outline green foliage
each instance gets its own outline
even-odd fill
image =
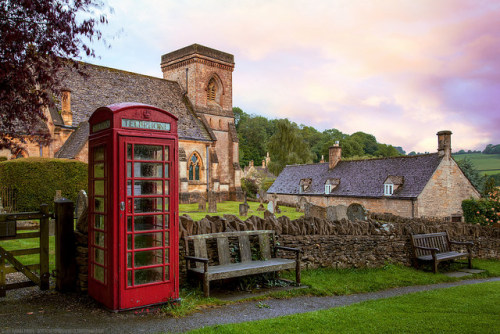
[[[475,224],[486,225],[493,225],[500,226],[500,195],[498,191],[493,191],[495,192],[490,192],[486,198],[476,199],[470,199],[462,201],[462,208],[464,215],[465,221],[469,223]]]
[[[268,146],[271,157],[271,161],[268,167],[273,174],[278,175],[286,165],[310,163],[313,157],[309,147],[302,137],[296,124],[291,122],[287,119],[282,119],[277,121],[277,131],[269,140]]]
[[[485,149],[484,149],[482,153],[485,154],[500,154],[500,144],[496,145],[490,144],[488,144]]]
[[[7,161],[8,159],[8,158],[4,156],[0,156],[0,162]]]
[[[463,158],[463,159],[456,161],[458,165],[461,169],[465,175],[474,186],[474,187],[480,191],[482,190],[484,182],[484,178],[480,176],[480,175],[472,161],[467,157]]]
[[[267,179],[263,180],[263,181],[261,185],[262,190],[266,191],[271,187],[275,180],[276,179]]]
[[[251,198],[256,198],[256,194],[258,193],[259,188],[255,180],[247,178],[242,178],[241,181],[241,187],[244,192],[246,192],[247,196]]]
[[[18,211],[34,211],[39,209],[40,204],[44,203],[48,204],[51,210],[53,209],[53,200],[56,190],[62,190],[62,196],[71,200],[75,201],[80,190],[87,190],[88,176],[87,178],[88,169],[87,164],[75,160],[61,159],[35,158],[24,158],[20,159],[11,160],[0,163],[0,185],[3,187],[9,187],[17,190],[16,201]]]

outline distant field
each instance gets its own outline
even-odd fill
[[[481,175],[485,174],[489,175],[496,174],[500,174],[500,154],[490,154],[475,153],[471,154],[465,154],[453,155],[454,159],[457,161],[464,159],[466,157],[470,159],[473,163],[476,168],[480,173]]]

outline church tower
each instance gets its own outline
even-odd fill
[[[161,67],[164,79],[178,82],[185,93],[197,115],[213,135],[215,140],[210,149],[211,165],[217,162],[216,169],[212,173],[210,188],[219,193],[221,200],[231,199],[235,200],[241,198],[241,193],[238,139],[234,123],[234,115],[232,109],[232,73],[234,69],[234,55],[196,44],[194,44],[161,56]]]

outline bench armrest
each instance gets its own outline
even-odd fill
[[[301,253],[303,251],[299,248],[295,248],[282,246],[277,246],[275,247],[278,251],[278,249],[288,251],[292,251],[297,253]]]
[[[185,256],[185,259],[188,260],[192,260],[197,262],[208,263],[209,261],[210,260],[206,258],[202,258],[191,256]]]

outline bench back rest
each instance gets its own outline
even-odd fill
[[[260,230],[256,231],[248,231],[226,232],[185,236],[186,244],[186,254],[189,255],[189,241],[193,241],[194,257],[208,258],[207,245],[207,241],[211,239],[216,239],[219,264],[223,265],[231,263],[231,255],[229,238],[237,238],[240,258],[241,263],[253,261],[252,259],[250,236],[257,236],[258,238],[260,254],[261,259],[266,260],[271,259],[271,248],[274,249],[275,239],[275,232],[272,230]],[[202,263],[196,261],[196,267],[203,267]]]
[[[446,252],[450,251],[449,241],[447,232],[438,232],[440,233],[419,234],[415,234],[411,236],[412,242],[412,246],[416,246],[434,248],[438,248],[440,252]],[[415,257],[426,255],[430,255],[431,251],[420,249],[413,247]]]

